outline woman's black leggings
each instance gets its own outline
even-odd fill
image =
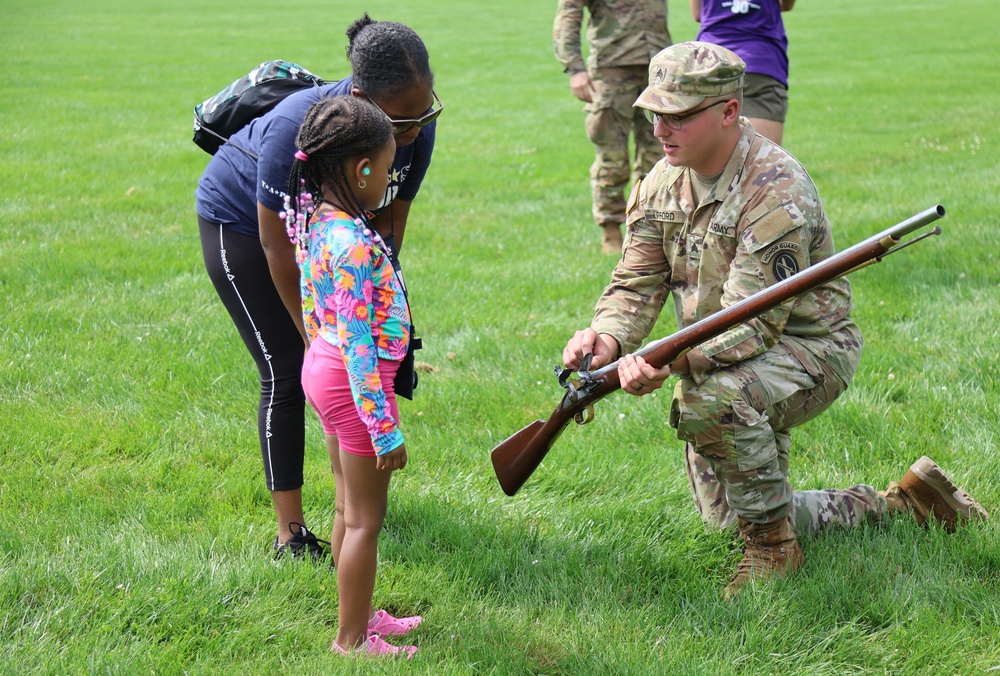
[[[199,216],[198,220],[204,259],[208,274],[258,368],[260,384],[258,427],[267,488],[271,490],[294,490],[303,485],[305,400],[301,384],[301,372],[305,347],[295,324],[289,315],[272,281],[264,252],[258,238],[240,234],[225,226],[207,221]]]

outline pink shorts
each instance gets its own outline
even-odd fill
[[[336,435],[341,449],[354,455],[376,457],[368,430],[360,418],[353,397],[343,356],[339,348],[318,337],[312,343],[306,355],[302,371],[302,385],[307,400],[320,417],[324,431],[329,435]],[[394,388],[394,378],[400,362],[378,359],[378,365],[381,382],[392,417],[399,423],[399,413]]]

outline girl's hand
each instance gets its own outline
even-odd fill
[[[390,471],[403,469],[407,463],[407,454],[405,444],[402,444],[390,452],[376,457],[376,470],[388,470]]]

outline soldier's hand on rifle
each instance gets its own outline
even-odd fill
[[[661,388],[665,380],[672,374],[669,365],[659,369],[649,365],[641,356],[627,354],[618,361],[618,372],[623,391],[636,396],[641,396]]]
[[[612,362],[617,356],[619,352],[619,346],[616,340],[608,334],[598,334],[593,328],[588,328],[581,331],[577,331],[564,348],[563,361],[565,367],[575,369],[579,367],[585,355],[589,353],[593,355],[590,368],[596,369]]]
[[[376,470],[401,470],[407,465],[407,454],[405,444],[402,444],[387,454],[377,456],[376,463]]]
[[[587,71],[580,71],[569,76],[569,83],[574,96],[580,100],[588,103],[592,102],[594,97],[597,93],[590,75]]]

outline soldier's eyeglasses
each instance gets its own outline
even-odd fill
[[[657,117],[671,130],[678,130],[682,128],[687,120],[717,105],[727,103],[733,99],[717,101],[707,106],[684,113],[675,115],[658,113],[648,109],[643,109],[644,115],[651,124],[655,124]]]
[[[421,117],[412,119],[400,119],[389,117],[393,127],[393,134],[396,135],[402,134],[410,130],[415,126],[422,128],[426,126],[438,118],[443,110],[443,104],[434,90],[432,88],[432,95],[438,106],[436,109],[433,109]]]

